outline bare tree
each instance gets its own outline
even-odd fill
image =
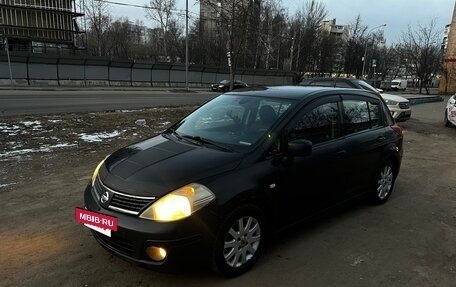
[[[286,15],[284,10],[276,0],[266,0],[262,6],[262,12],[260,18],[261,27],[258,39],[257,40],[258,46],[264,48],[262,53],[264,60],[264,64],[261,66],[267,69],[271,68],[271,62],[275,62],[276,69],[279,69],[281,54],[281,45],[284,41],[283,35],[288,27],[288,23],[286,21]]]
[[[247,27],[249,22],[250,16],[259,10],[253,8],[257,5],[259,5],[259,1],[247,0],[223,0],[219,2],[208,0],[200,0],[200,3],[210,8],[217,17],[209,19],[215,22],[219,28],[218,32],[221,39],[220,44],[224,45],[226,48],[230,72],[230,89],[233,89],[234,75],[239,59],[242,59],[243,52],[242,49],[245,48],[246,38],[248,35],[248,31]]]
[[[318,61],[317,65],[319,74],[323,75],[327,74],[332,75],[335,67],[337,58],[340,55],[341,39],[336,37],[323,30],[318,39],[319,46],[318,47],[319,54]],[[336,67],[339,69],[341,67]]]
[[[176,3],[175,0],[150,0],[149,5],[147,5],[151,8],[145,8],[146,17],[159,23],[161,29],[162,29],[164,37],[163,38],[163,52],[165,57],[168,56],[168,48],[167,43],[168,39],[167,38],[169,30],[172,25],[175,25],[176,21],[175,17],[173,13],[176,7]]]
[[[358,14],[354,21],[350,25],[349,38],[346,44],[345,63],[344,65],[345,73],[359,77],[362,72],[362,58],[364,54],[364,44],[367,40],[365,37],[367,26],[362,24],[361,16]]]
[[[87,0],[85,8],[85,12],[88,19],[89,30],[87,33],[87,45],[89,52],[94,55],[102,56],[106,56],[108,52],[109,48],[109,40],[108,33],[111,23],[111,16],[105,2],[93,0]]]
[[[432,79],[441,68],[441,51],[439,39],[440,34],[435,30],[435,18],[426,26],[418,25],[416,30],[413,30],[409,25],[407,31],[402,34],[402,40],[407,58],[411,65],[413,70],[418,78],[420,87],[419,92],[421,95],[423,87],[426,89],[426,93],[429,94],[429,90],[428,87],[432,80]]]
[[[296,47],[297,51],[297,69],[303,71],[315,71],[316,63],[318,60],[319,52],[317,48],[318,44],[318,39],[321,32],[319,28],[322,22],[327,17],[327,11],[324,4],[315,0],[309,0],[311,1],[306,1],[301,10],[296,15],[294,21],[296,21],[293,26],[297,28],[297,30],[298,38]]]
[[[111,47],[109,55],[113,57],[126,58],[134,58],[133,51],[138,44],[139,46],[139,34],[134,32],[134,27],[127,18],[120,18],[113,22],[109,30],[109,37],[111,41]]]

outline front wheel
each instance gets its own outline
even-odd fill
[[[246,205],[236,209],[228,215],[222,224],[220,229],[217,235],[213,252],[213,258],[212,263],[214,270],[225,276],[230,277],[241,275],[250,269],[255,263],[263,250],[265,230],[264,217],[262,211],[254,205]]]
[[[394,186],[396,173],[395,169],[395,165],[390,161],[385,162],[377,173],[375,184],[375,189],[372,194],[371,199],[374,204],[382,204],[386,202],[389,198],[393,190]]]

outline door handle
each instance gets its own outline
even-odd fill
[[[380,142],[386,140],[386,137],[384,136],[380,136],[378,137],[377,138],[377,142]]]

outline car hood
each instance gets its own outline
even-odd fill
[[[403,97],[395,95],[382,93],[381,96],[386,100],[390,100],[398,102],[408,102],[409,100]]]
[[[195,182],[234,169],[240,162],[243,154],[212,149],[202,146],[191,145],[171,140],[160,135],[121,149],[109,156],[100,172],[101,179],[105,185],[116,191],[142,196],[161,196],[188,183]]]

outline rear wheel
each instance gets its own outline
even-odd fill
[[[264,222],[264,217],[262,211],[254,205],[245,205],[235,210],[229,214],[222,224],[217,236],[213,252],[212,263],[214,270],[225,276],[230,277],[241,275],[250,269],[255,263],[263,250],[265,229]]]
[[[389,160],[384,163],[378,172],[376,178],[375,185],[375,189],[371,196],[371,199],[374,204],[382,204],[386,202],[389,198],[392,192],[394,187],[396,171],[395,166],[392,161]]]

